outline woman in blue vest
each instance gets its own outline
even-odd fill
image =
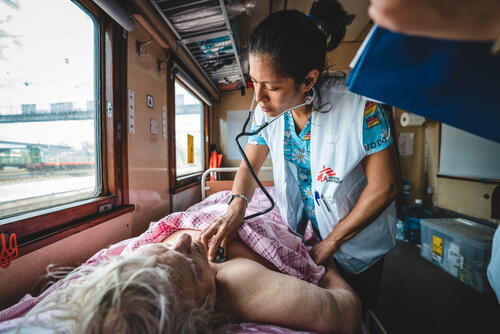
[[[394,246],[395,212],[393,201],[399,188],[398,172],[389,123],[381,106],[347,90],[341,78],[326,74],[326,52],[336,47],[344,36],[346,26],[352,19],[335,0],[321,0],[314,3],[309,16],[294,10],[286,10],[273,13],[255,28],[249,42],[249,73],[253,82],[257,106],[253,125],[262,124],[292,106],[303,104],[313,86],[319,95],[312,104],[288,112],[250,139],[245,151],[254,170],[258,172],[270,152],[273,164],[273,175],[276,189],[275,200],[283,217],[295,232],[302,235],[309,221],[322,240],[310,250],[313,258],[319,265],[334,257],[341,273],[359,294],[366,307],[375,307],[382,270],[383,256]],[[225,247],[227,241],[241,225],[248,202],[257,186],[243,161],[236,175],[232,190],[233,195],[226,213],[211,223],[202,233],[201,240],[207,248],[209,257],[213,259],[219,246]]]

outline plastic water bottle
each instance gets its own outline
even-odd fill
[[[396,240],[405,240],[405,226],[404,222],[398,219],[398,221],[396,225]]]
[[[406,229],[406,233],[405,238],[410,242],[418,244],[420,243],[420,218],[431,218],[433,213],[429,210],[423,207],[421,199],[416,199],[415,204],[409,207],[406,211],[405,217]]]
[[[408,203],[408,202],[410,194],[410,186],[408,180],[404,179],[406,180],[403,180],[403,202],[406,206]]]

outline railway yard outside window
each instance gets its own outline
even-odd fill
[[[0,0],[0,234],[16,235],[20,257],[57,241],[133,210],[133,206],[129,205],[127,172],[126,139],[121,137],[119,130],[126,116],[126,63],[127,41],[122,29],[91,0],[22,0],[10,1]]]
[[[30,210],[45,208],[98,196],[101,191],[99,127],[99,50],[95,45],[99,38],[96,22],[90,14],[71,1],[63,0],[40,1],[36,0],[23,0],[14,5],[0,2],[2,28],[7,36],[3,38],[0,61],[1,74],[0,99],[0,218],[15,215]]]

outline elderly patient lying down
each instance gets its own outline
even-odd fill
[[[171,215],[154,224],[142,236],[103,251],[71,273],[59,287],[45,297],[30,313],[42,314],[50,310],[58,323],[71,323],[73,332],[92,333],[206,333],[226,322],[239,322],[243,321],[269,323],[293,328],[320,332],[347,333],[357,332],[360,325],[360,303],[357,296],[337,272],[333,264],[327,265],[325,273],[322,267],[315,267],[300,239],[278,222],[266,230],[260,229],[258,221],[245,223],[237,234],[241,237],[230,242],[227,247],[228,260],[222,263],[213,263],[208,261],[205,249],[197,239],[202,228],[217,210],[198,207],[200,210]],[[272,214],[266,218],[276,219]],[[319,284],[313,284],[320,277]]]

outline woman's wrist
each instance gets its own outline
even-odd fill
[[[228,207],[228,212],[240,216],[244,216],[247,207],[247,203],[245,199],[238,197],[234,197]]]
[[[332,252],[332,254],[334,254],[339,250],[341,243],[336,236],[332,233],[330,233],[325,240],[328,244]]]
[[[248,207],[248,199],[245,195],[241,194],[232,194],[230,199],[228,203],[229,206],[231,204],[233,200],[238,198],[243,199],[246,203]]]

